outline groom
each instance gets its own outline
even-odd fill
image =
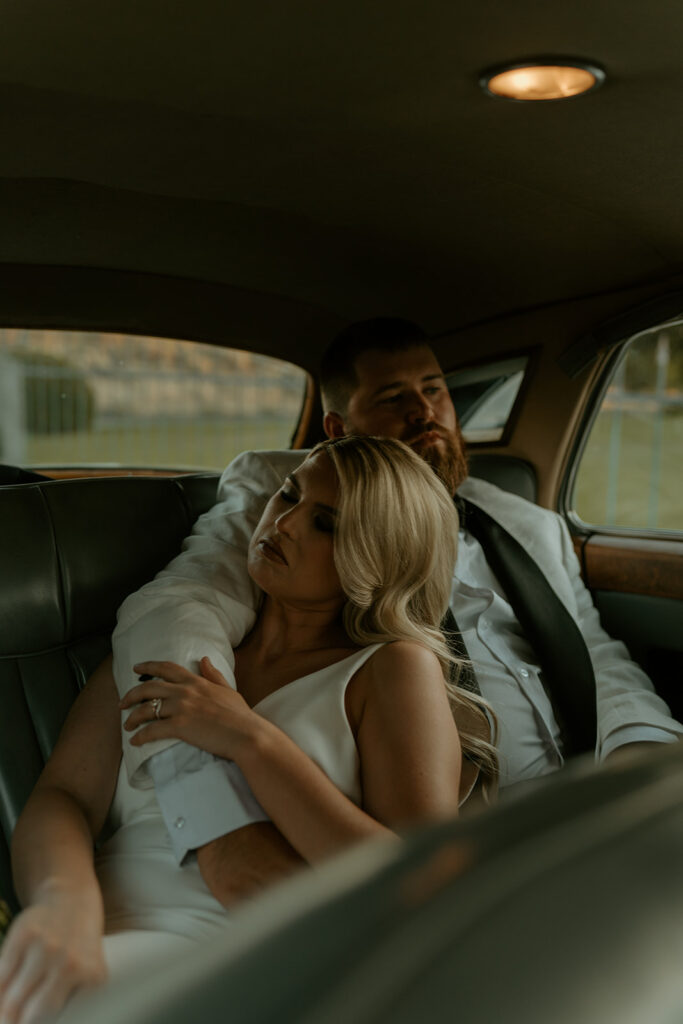
[[[357,432],[399,438],[424,458],[465,505],[450,607],[475,669],[478,686],[498,716],[501,790],[557,770],[568,754],[591,747],[599,760],[631,747],[676,740],[683,731],[624,647],[602,631],[591,597],[582,582],[570,537],[561,517],[479,480],[468,479],[465,445],[444,377],[425,334],[409,321],[381,318],[350,326],[331,344],[320,365],[325,432],[330,438]],[[136,682],[130,666],[142,660],[173,660],[193,669],[205,653],[228,678],[232,675],[231,651],[252,625],[256,598],[245,570],[246,545],[265,502],[302,457],[300,452],[246,453],[234,461],[221,478],[218,504],[198,522],[184,552],[157,578],[123,604],[114,638],[115,672],[122,693]],[[216,764],[196,761],[197,752],[154,744],[132,749],[125,743],[129,774],[144,783],[150,773],[179,859],[189,850],[197,850],[201,870],[212,891],[226,904],[291,868],[300,859],[254,806],[234,766],[223,764],[224,781],[216,782]],[[506,565],[500,549],[520,549],[527,563]],[[248,863],[247,879],[234,867]]]

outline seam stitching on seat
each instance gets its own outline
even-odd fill
[[[44,485],[38,485],[38,489],[48,518],[52,539],[57,568],[58,582],[58,590],[61,615],[63,627],[63,637],[65,644],[70,626],[68,619],[68,608],[66,598],[65,577],[63,560],[58,541],[56,527],[51,509],[43,490]]]

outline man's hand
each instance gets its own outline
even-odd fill
[[[242,827],[207,844],[197,850],[197,858],[202,877],[213,895],[224,907],[231,908],[243,900],[260,892],[304,867],[307,863],[286,840],[271,822],[257,822]]]

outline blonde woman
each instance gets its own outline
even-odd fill
[[[359,840],[458,813],[463,750],[490,777],[495,771],[494,749],[479,735],[489,727],[480,701],[445,684],[452,660],[438,627],[450,595],[458,523],[453,502],[431,469],[400,441],[353,436],[319,445],[270,500],[251,540],[247,567],[265,595],[255,626],[235,652],[237,689],[233,691],[205,658],[198,676],[170,663],[141,663],[136,670],[149,677],[122,701],[135,745],[166,737],[178,738],[237,764],[273,824],[304,863],[315,864]],[[0,1013],[26,1024],[60,1007],[75,990],[99,982],[132,959],[160,955],[223,928],[230,918],[205,886],[195,861],[178,868],[152,791],[133,790],[120,771],[119,707],[109,669],[100,668],[76,703],[53,754],[17,826],[13,852],[17,889],[27,909],[13,923],[0,957]],[[108,815],[114,834],[102,845],[93,864],[93,845]],[[462,712],[468,724],[458,732],[448,698],[457,719]]]

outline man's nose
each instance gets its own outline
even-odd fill
[[[413,422],[428,422],[434,419],[434,412],[433,407],[428,397],[421,392],[416,391],[411,394],[407,411],[408,418]]]

